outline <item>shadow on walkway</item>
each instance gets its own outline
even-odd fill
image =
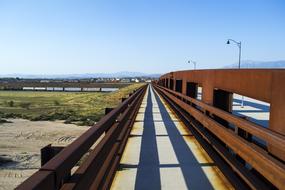
[[[181,169],[184,177],[184,179],[188,189],[208,189],[206,190],[213,189],[213,188],[207,177],[202,169],[203,166],[205,166],[203,163],[199,163],[188,146],[183,138],[179,132],[175,124],[172,120],[170,116],[160,98],[156,93],[154,93],[156,98],[157,103],[161,113],[163,120],[165,126],[170,140],[174,150]]]
[[[153,88],[149,86],[147,101],[144,120],[144,127],[142,136],[140,158],[138,167],[137,172],[135,184],[135,189],[161,189],[161,179],[160,168],[167,168],[180,167],[183,175],[186,186],[189,189],[213,189],[213,188],[202,168],[203,167],[210,167],[216,165],[213,163],[199,163],[188,146],[183,138],[183,135],[180,134],[176,126],[159,97],[152,89]],[[159,109],[162,116],[162,120],[166,128],[168,136],[173,147],[176,156],[179,164],[160,164],[159,162],[158,149],[157,145],[154,121],[153,114],[153,105],[152,98],[156,100]],[[173,176],[173,183],[175,183],[175,176]]]
[[[157,146],[155,129],[152,110],[153,104],[151,98],[151,93],[149,88],[148,91],[147,104],[146,106],[143,129],[142,139],[141,144],[141,148],[139,164],[138,166],[136,180],[135,185],[135,189],[139,190],[142,189],[142,190],[149,189],[161,189],[160,173],[159,168],[159,162]]]

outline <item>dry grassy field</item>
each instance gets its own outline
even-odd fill
[[[98,92],[94,93],[68,92],[36,92],[14,91],[0,91],[0,182],[0,190],[5,189],[13,189],[40,168],[40,149],[49,144],[60,146],[66,146],[74,140],[90,127],[78,125],[91,125],[100,119],[104,114],[105,107],[115,107],[121,102],[121,98],[126,96],[131,92],[144,84],[135,84],[122,88],[115,92],[106,93]]]
[[[35,121],[42,120],[65,120],[66,123],[74,123],[80,125],[91,125],[100,119],[104,113],[105,107],[116,107],[120,103],[120,99],[127,96],[131,92],[144,84],[140,83],[138,84],[134,84],[124,87],[117,91],[113,92],[94,92],[90,93],[86,92],[42,92],[20,91],[0,91],[0,118],[22,118]],[[5,123],[5,120],[1,121]]]

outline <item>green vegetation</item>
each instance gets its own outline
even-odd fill
[[[96,93],[68,92],[38,92],[16,91],[0,91],[0,118],[16,118],[16,117],[33,120],[65,120],[66,123],[74,123],[80,125],[93,125],[93,123],[99,120],[104,115],[105,107],[116,107],[121,102],[121,98],[127,96],[131,92],[141,86],[143,84],[132,84],[115,92],[107,93],[100,92]]]
[[[14,101],[7,101],[9,102],[6,101],[4,102],[7,106],[12,107],[14,106]]]
[[[5,119],[0,118],[0,124],[5,123],[9,123],[11,122]]]

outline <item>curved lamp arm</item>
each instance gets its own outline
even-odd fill
[[[230,44],[230,41],[234,42],[238,47],[241,47],[241,42],[238,42],[232,39],[228,39],[227,44]]]

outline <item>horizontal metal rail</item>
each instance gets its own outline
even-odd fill
[[[218,116],[223,119],[248,132],[251,134],[256,136],[266,141],[271,143],[272,146],[281,148],[283,154],[285,154],[285,136],[256,124],[246,120],[240,118],[232,114],[207,104],[199,100],[190,97],[172,90],[166,88],[161,86],[158,87],[160,88],[183,100],[184,101],[188,101],[200,107],[205,111],[207,111]]]
[[[73,176],[69,182],[65,183],[62,189],[85,189],[91,187],[91,189],[102,189],[103,186],[108,186],[110,184],[111,180],[105,185],[107,176],[113,175],[112,171],[110,174],[106,174],[108,170],[114,162],[116,154],[118,153],[120,147],[124,147],[126,141],[123,141],[123,139],[127,138],[130,130],[132,126],[132,118],[134,118],[139,106],[143,96],[141,95],[135,98],[135,99],[122,114],[118,117],[117,121],[106,133],[104,137],[91,153],[87,159],[79,168],[73,175]]]
[[[282,81],[285,81],[285,69],[209,69],[207,70],[192,70],[176,71],[164,74],[158,79],[158,84],[185,95],[189,95],[194,99],[198,92],[198,87],[202,87],[201,100],[204,103],[218,107],[226,111],[231,112],[232,108],[233,96],[235,93],[239,95],[251,98],[268,103],[269,112],[268,129],[285,137],[285,129],[284,127],[285,119],[284,115],[285,111],[285,86]],[[281,141],[278,143],[284,146],[276,146],[276,140],[279,141],[274,136],[275,146],[268,142],[266,145],[268,152],[281,160],[285,162],[284,143]],[[240,134],[243,133],[242,128],[239,128]],[[259,131],[259,135],[263,135],[265,134]],[[249,127],[248,130],[252,130]]]
[[[277,159],[270,155],[266,151],[247,141],[219,123],[217,122],[211,117],[209,115],[213,114],[217,115],[221,117],[229,122],[233,123],[245,130],[257,136],[265,138],[270,142],[278,146],[284,147],[284,137],[267,129],[263,129],[256,125],[231,115],[218,109],[199,101],[176,92],[160,86],[154,85],[157,90],[161,93],[194,118],[217,137],[220,140],[224,143],[234,151],[269,181],[278,188],[280,189],[284,188],[285,182],[285,165]],[[246,179],[246,175],[244,175],[240,172],[237,172],[248,184],[250,187],[254,188],[254,184],[250,181]],[[204,113],[189,104],[189,102],[195,104],[199,106],[205,111]],[[207,115],[207,111],[209,114]]]
[[[114,174],[110,173],[106,177],[106,173],[110,172],[110,164],[114,164],[115,160],[118,164],[118,157],[116,160],[117,153],[123,150],[126,140],[122,141],[121,139],[126,139],[130,130],[127,130],[131,125],[138,110],[147,86],[145,85],[137,90],[132,94],[117,107],[110,112],[97,123],[64,149],[58,154],[43,166],[37,172],[17,187],[17,189],[58,189],[62,187],[64,189],[75,189],[89,188],[96,179],[109,177],[111,179]],[[71,170],[78,162],[90,149],[90,147],[96,143],[103,134],[104,136],[101,140],[91,152],[85,161],[80,166],[73,175],[69,177]],[[106,180],[99,180],[95,185],[108,187],[109,184],[103,183],[105,184],[98,183]]]
[[[185,111],[177,105],[161,92],[159,88],[155,88],[158,93],[163,97],[184,123],[202,146],[221,170],[231,183],[235,189],[249,189],[247,188],[262,190],[268,189],[268,185],[259,180],[250,173],[249,173],[247,169],[233,157],[226,147],[222,146],[219,141],[212,136],[203,126],[192,117],[191,117],[187,111]],[[246,181],[247,186],[236,176],[236,172],[240,176],[242,180]]]

